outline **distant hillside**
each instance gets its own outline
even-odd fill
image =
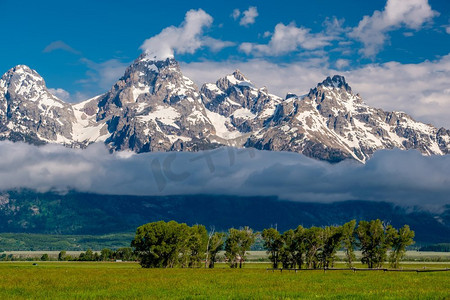
[[[90,235],[59,235],[41,234],[19,233],[0,233],[0,252],[5,251],[59,251],[63,250],[70,251],[84,251],[88,249],[99,250],[106,248],[115,249],[123,247],[130,247],[130,241],[134,238],[134,233],[130,232],[131,233],[120,233],[96,236]]]
[[[309,227],[337,224],[342,224],[352,219],[367,220],[379,218],[397,227],[408,223],[416,233],[416,241],[420,243],[450,243],[450,206],[441,215],[419,210],[406,209],[383,202],[353,201],[336,202],[328,204],[282,201],[272,197],[246,197],[201,195],[152,197],[99,195],[71,192],[64,195],[53,193],[38,193],[27,190],[0,193],[0,232],[85,235],[101,235],[119,232],[134,232],[136,227],[145,223],[160,220],[174,220],[191,224],[203,224],[208,228],[214,225],[217,231],[247,225],[257,230],[276,225],[281,231],[301,225]]]

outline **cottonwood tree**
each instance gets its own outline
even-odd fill
[[[102,261],[106,261],[112,259],[113,257],[114,251],[110,249],[106,248],[105,248],[101,250],[100,254],[100,258]]]
[[[293,252],[294,263],[294,267],[296,265],[300,270],[306,258],[306,254],[307,250],[306,246],[306,233],[307,229],[300,225],[294,230],[294,236],[293,243],[291,248]]]
[[[380,219],[369,221],[360,221],[357,230],[358,238],[360,242],[360,246],[362,253],[362,257],[361,261],[363,264],[367,264],[369,268],[377,268],[381,267],[386,258],[386,254],[391,242],[391,237],[394,233],[392,226],[384,226]]]
[[[318,264],[319,260],[318,256],[319,252],[323,246],[324,241],[323,236],[324,233],[322,228],[316,227],[312,227],[305,230],[302,240],[303,240],[306,250],[305,261],[308,269],[316,269]]]
[[[322,248],[320,249],[319,258],[321,266],[324,269],[334,266],[334,262],[336,258],[336,253],[340,245],[342,237],[342,231],[341,227],[327,226],[321,232],[320,238],[322,239]]]
[[[207,247],[208,237],[207,232],[205,226],[201,225],[195,225],[187,230],[188,238],[187,236],[188,252],[188,267],[196,267],[200,266],[201,260],[205,258]]]
[[[159,221],[160,222],[148,223],[137,228],[135,237],[131,244],[135,251],[139,259],[141,266],[145,268],[156,267],[173,267],[178,260],[181,248],[185,246],[184,242],[186,238],[186,224],[179,224],[174,221],[167,222]]]
[[[284,232],[281,237],[283,243],[281,247],[279,255],[279,259],[282,264],[283,269],[284,268],[295,268],[296,262],[294,258],[294,234],[295,236],[294,230],[291,229]]]
[[[256,235],[251,228],[247,226],[241,229],[230,228],[228,234],[227,239],[225,243],[225,254],[230,263],[231,268],[237,268],[239,263],[239,268],[242,268],[242,265],[245,259],[245,255],[255,241]]]
[[[224,243],[225,234],[224,233],[214,232],[214,228],[210,233],[208,241],[207,252],[207,258],[205,262],[205,267],[207,264],[209,268],[214,268],[215,263],[217,259],[217,255],[220,250],[222,250]]]
[[[64,250],[63,250],[59,252],[58,257],[58,261],[65,261],[67,257],[67,252]]]
[[[264,246],[267,251],[269,255],[269,259],[271,260],[273,268],[278,268],[278,266],[280,259],[280,252],[283,245],[283,242],[281,234],[277,230],[273,228],[268,228],[270,229],[265,229],[263,230],[261,235],[264,242]]]
[[[345,259],[348,267],[351,268],[353,267],[353,263],[356,259],[356,257],[354,253],[354,248],[356,244],[356,238],[355,234],[356,220],[351,220],[353,221],[348,222],[343,225],[342,226],[342,247],[344,251],[345,255]]]
[[[414,243],[413,239],[415,235],[414,231],[412,231],[408,225],[405,225],[397,231],[396,229],[391,236],[391,243],[392,249],[389,258],[390,263],[393,268],[399,268],[399,263],[401,259],[405,255],[406,251],[406,247]]]

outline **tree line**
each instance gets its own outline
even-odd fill
[[[48,253],[45,253],[40,256],[35,257],[27,256],[15,256],[12,254],[0,254],[0,261],[50,261],[54,260],[63,261],[113,261],[117,260],[124,261],[136,261],[137,257],[131,247],[123,247],[114,250],[107,248],[102,249],[100,252],[95,252],[90,249],[86,250],[85,252],[81,252],[78,256],[74,255],[70,255],[64,250],[60,251],[57,258],[49,256]]]
[[[100,252],[95,252],[89,249],[85,252],[80,253],[78,257],[74,256],[68,255],[66,251],[61,251],[58,256],[58,261],[112,261],[116,260],[125,261],[136,261],[137,257],[131,247],[122,247],[114,250],[107,248],[102,249]]]
[[[262,239],[273,268],[304,268],[313,269],[333,267],[338,249],[344,250],[347,266],[352,268],[356,260],[354,251],[358,249],[362,252],[361,262],[371,268],[379,268],[388,258],[392,267],[398,268],[401,258],[405,255],[406,247],[414,243],[414,233],[407,224],[398,230],[378,219],[370,221],[360,221],[358,224],[353,220],[341,226],[313,227],[305,228],[301,226],[281,233],[275,228],[264,229],[261,233],[255,232],[249,227],[238,228],[230,228],[227,233],[216,232],[212,229],[208,232],[203,225],[190,226],[173,221],[167,222],[162,221],[145,224],[137,228],[135,237],[131,244],[135,254],[142,267],[146,268],[165,267],[200,267],[204,263],[205,267],[213,268],[216,262],[219,251],[224,250],[226,260],[231,268],[242,268],[246,255],[259,235]],[[389,257],[386,256],[390,249]]]

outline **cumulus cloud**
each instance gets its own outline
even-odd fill
[[[337,59],[335,63],[337,69],[340,69],[348,67],[350,64],[350,60],[346,59]]]
[[[96,144],[89,147],[85,150],[69,149],[59,145],[48,145],[40,147],[2,141],[0,145],[0,189],[26,188],[35,189],[41,192],[76,190],[82,192],[109,194],[138,195],[212,194],[265,196],[270,195],[293,201],[329,202],[347,200],[387,201],[406,206],[417,205],[425,207],[437,207],[449,203],[450,187],[450,156],[439,156],[425,157],[415,151],[380,151],[364,165],[351,161],[332,164],[311,159],[296,153],[261,151],[246,149],[222,148],[210,151],[193,153],[151,153],[137,154],[126,152],[109,154],[104,145]]]
[[[206,82],[214,82],[225,74],[230,74],[236,67],[258,86],[267,86],[270,92],[283,97],[288,91],[300,95],[305,94],[319,82],[331,75],[338,74],[344,75],[351,86],[354,92],[360,93],[366,103],[372,106],[386,110],[404,111],[421,121],[444,127],[450,128],[450,120],[447,115],[450,110],[450,91],[448,83],[450,76],[450,54],[433,61],[426,61],[415,64],[405,64],[394,62],[366,65],[343,72],[330,67],[326,59],[318,60],[313,58],[287,64],[276,64],[263,59],[254,59],[244,62],[235,61],[215,62],[208,61],[182,64],[183,72],[199,84]]]
[[[213,22],[213,18],[202,9],[197,10],[191,10],[186,13],[183,23],[179,27],[171,26],[164,29],[157,35],[150,38],[144,41],[144,43],[139,47],[151,57],[156,57],[159,59],[164,59],[168,57],[173,57],[175,52],[179,54],[189,53],[191,54],[202,47],[209,47],[216,51],[230,45],[230,42],[225,42],[204,36],[204,30],[210,27]]]
[[[246,42],[241,44],[239,48],[240,50],[248,55],[251,54],[258,56],[264,55],[277,56],[300,50],[300,49],[311,50],[317,49],[329,45],[334,38],[321,33],[312,34],[310,28],[297,27],[295,23],[293,22],[287,25],[280,23],[276,25],[274,31],[268,44],[259,44]]]
[[[376,11],[370,16],[364,16],[357,26],[349,34],[349,36],[358,40],[364,44],[364,48],[359,51],[367,57],[372,57],[380,51],[388,38],[387,32],[403,27],[410,29],[419,30],[425,23],[430,21],[435,16],[439,14],[435,11],[433,11],[427,0],[388,0],[383,11]]]
[[[239,23],[242,26],[247,26],[251,24],[254,24],[255,22],[256,17],[259,15],[257,9],[257,7],[252,6],[243,12],[243,15]]]
[[[51,43],[44,48],[43,52],[46,53],[52,52],[56,50],[62,50],[78,55],[82,54],[64,42],[60,40],[59,40]]]
[[[234,9],[231,15],[231,17],[235,20],[237,20],[241,14],[240,10],[236,8],[237,9]]]
[[[71,96],[69,92],[61,88],[48,88],[49,92],[60,99],[65,101],[68,102],[71,100]]]
[[[439,126],[450,128],[450,119],[447,114],[450,110],[450,88],[448,83],[450,76],[450,54],[434,61],[426,61],[416,64],[403,64],[396,62],[369,65],[349,72],[346,76],[348,81],[355,91],[359,92],[368,103],[386,110],[391,110],[404,111],[410,114],[417,119]]]

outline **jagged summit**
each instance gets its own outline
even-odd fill
[[[349,92],[351,92],[351,88],[347,83],[344,76],[339,75],[335,75],[332,77],[328,76],[325,80],[318,84],[318,86],[323,86],[333,88],[343,88]]]
[[[426,155],[450,153],[450,131],[443,128],[439,129],[416,121],[405,113],[389,112],[367,106],[358,94],[354,94],[343,76],[337,75],[327,78],[303,96],[288,93],[284,99],[272,94],[264,87],[257,87],[238,70],[219,79],[214,83],[206,83],[199,90],[192,80],[183,75],[178,62],[171,56],[153,56],[143,53],[126,69],[124,74],[106,93],[74,105],[65,103],[50,93],[42,77],[28,66],[20,65],[10,69],[0,79],[0,138],[37,144],[48,143],[58,143],[73,147],[84,147],[93,142],[103,142],[114,151],[131,150],[138,152],[157,151],[195,151],[223,146],[248,147],[276,151],[294,151],[314,158],[335,162],[345,159],[353,159],[364,162],[378,149],[416,149]]]
[[[21,82],[25,82],[25,81],[29,84],[45,86],[45,82],[43,78],[38,74],[38,72],[32,69],[26,65],[18,65],[8,70],[8,71],[1,77],[3,81],[9,84],[21,85]]]
[[[292,98],[294,98],[298,97],[295,93],[289,92],[288,92],[285,97],[285,100]]]
[[[19,72],[17,73],[24,72],[28,72],[33,73],[33,71],[37,74],[37,72],[31,69],[29,66],[21,64],[17,65],[9,70],[9,71],[14,72]]]
[[[240,70],[236,69],[232,74],[234,77],[235,78],[240,81],[245,81],[249,82],[251,81],[247,79],[244,75],[244,74],[241,73]]]
[[[50,93],[46,86],[43,78],[34,70],[25,65],[18,65],[6,72],[0,79],[0,139],[7,139],[15,141],[25,141],[31,143],[40,144],[49,142],[56,143],[61,143],[72,142],[72,123],[74,120],[73,110],[70,104],[65,103]]]

